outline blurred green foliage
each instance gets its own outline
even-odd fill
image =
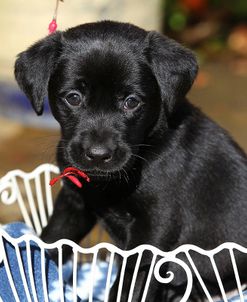
[[[179,32],[183,30],[188,26],[195,24],[197,22],[211,18],[212,14],[217,16],[222,23],[232,25],[243,22],[247,23],[247,0],[163,0],[164,14],[164,26],[167,31],[175,32]]]
[[[226,56],[229,54],[242,55],[247,56],[247,0],[163,0],[164,19],[163,26],[163,32],[173,38],[194,49],[197,53],[200,61],[202,62],[208,59],[219,58],[219,56]]]

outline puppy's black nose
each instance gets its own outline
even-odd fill
[[[104,162],[105,163],[110,161],[111,160],[113,155],[113,151],[103,145],[99,145],[97,146],[93,146],[87,149],[85,153],[85,156],[88,161],[100,162]]]

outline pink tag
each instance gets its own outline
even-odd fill
[[[57,27],[56,19],[53,19],[49,25],[48,30],[49,30],[49,34],[50,34],[56,31]]]

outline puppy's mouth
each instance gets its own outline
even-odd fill
[[[108,182],[115,181],[119,182],[122,180],[128,180],[128,171],[123,168],[118,170],[111,170],[111,171],[96,169],[84,169],[82,165],[73,163],[71,163],[66,165],[66,166],[70,166],[75,168],[83,172],[90,178],[90,182]]]
[[[95,180],[106,180],[117,179],[121,177],[119,176],[121,172],[119,171],[118,173],[117,171],[113,172],[97,170],[88,170],[90,171],[84,170],[85,172],[89,177],[92,181]]]
[[[110,160],[105,160],[103,159],[99,161],[93,160],[86,158],[80,147],[76,144],[69,144],[67,147],[58,149],[58,160],[60,157],[60,165],[63,164],[63,168],[70,166],[74,167],[86,173],[92,181],[109,181],[114,180],[121,181],[125,181],[129,179],[129,173],[131,169],[132,173],[135,163],[138,158],[135,156],[133,151],[137,151],[138,150],[133,150],[126,144],[119,147]]]

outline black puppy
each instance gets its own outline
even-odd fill
[[[187,49],[157,32],[149,32],[129,24],[106,21],[97,23],[87,24],[53,34],[38,42],[19,55],[15,67],[16,79],[22,89],[29,98],[37,114],[42,114],[44,98],[48,95],[51,109],[55,117],[61,126],[61,138],[57,151],[57,160],[61,170],[71,165],[86,172],[92,180],[81,190],[76,188],[73,184],[65,182],[56,202],[54,212],[48,225],[43,232],[42,237],[46,242],[52,242],[61,238],[68,238],[78,242],[92,229],[96,222],[100,222],[110,234],[116,245],[123,249],[131,249],[141,244],[151,244],[165,251],[171,250],[183,244],[194,244],[206,249],[211,249],[226,241],[231,241],[247,246],[246,224],[247,214],[247,157],[228,134],[187,101],[185,97],[196,76],[198,67],[194,55]],[[146,301],[167,301],[171,295],[167,294],[153,281]],[[214,277],[206,261],[195,254],[195,260],[203,276],[211,282]],[[219,267],[223,270],[222,275],[225,280],[231,279],[230,259],[223,257],[219,259]],[[182,272],[174,266],[177,288],[185,282]],[[121,301],[127,301],[128,282],[126,282]],[[133,301],[139,301],[138,293],[142,285],[138,283]],[[247,267],[247,263],[239,256],[238,263],[241,268]],[[116,300],[114,288],[111,293],[111,302]]]

